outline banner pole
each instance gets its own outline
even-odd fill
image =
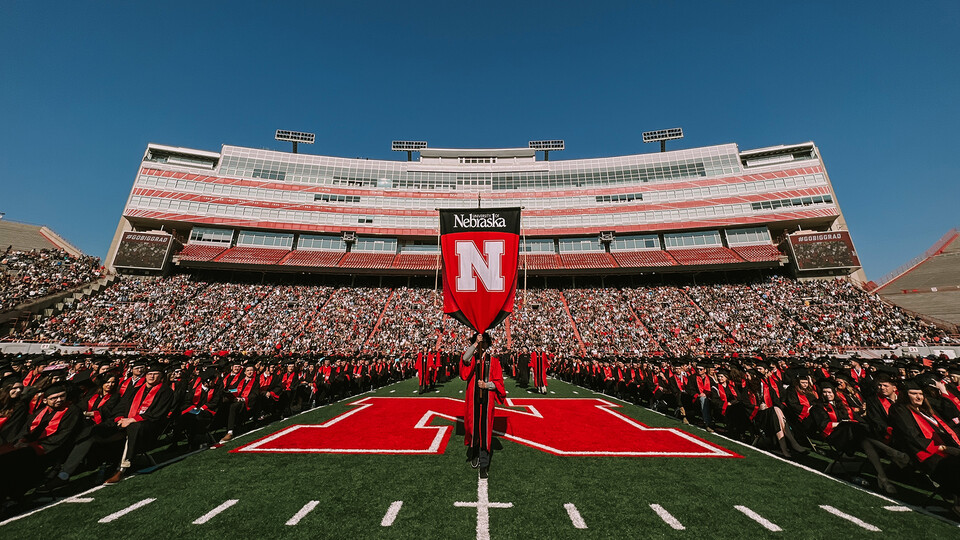
[[[438,213],[438,222],[437,243],[438,249],[437,256],[435,262],[435,285],[434,308],[438,307],[437,306],[437,299],[438,279],[439,271],[441,264],[441,253],[440,238],[441,236],[439,224],[439,209],[435,209]],[[442,310],[439,317],[442,321]]]

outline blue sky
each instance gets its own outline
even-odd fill
[[[8,219],[48,225],[88,253],[105,256],[145,147],[149,142],[215,150],[223,143],[285,150],[288,145],[272,140],[275,128],[317,132],[317,142],[306,152],[336,156],[405,159],[388,149],[391,139],[422,139],[437,147],[522,147],[530,139],[563,138],[568,148],[554,160],[656,151],[641,143],[640,132],[682,125],[687,137],[672,148],[735,142],[743,149],[813,140],[820,148],[868,277],[874,280],[920,253],[960,221],[960,189],[957,175],[960,69],[960,2],[450,2],[46,2],[7,0],[0,3],[0,209]]]

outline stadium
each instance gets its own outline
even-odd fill
[[[862,536],[923,530],[942,538],[956,533],[960,517],[960,371],[956,303],[956,230],[879,284],[867,281],[819,148],[812,141],[742,150],[734,143],[666,151],[679,131],[650,132],[663,151],[586,159],[555,159],[564,141],[531,141],[517,148],[432,148],[424,141],[392,141],[403,161],[299,154],[312,134],[278,131],[278,139],[294,143],[292,152],[223,145],[218,152],[150,143],[143,154],[103,265],[44,227],[0,220],[3,278],[0,301],[1,470],[9,471],[0,532],[24,536],[70,522],[69,537],[121,537],[163,521],[165,536],[207,536],[460,538],[677,536],[750,537],[781,532],[797,537]],[[503,368],[503,399],[493,418],[489,479],[463,463],[464,403],[461,356],[474,332],[444,314],[439,210],[521,208],[517,288],[511,316],[491,332],[490,356]]]

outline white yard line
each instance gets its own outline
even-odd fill
[[[302,507],[298,512],[285,523],[288,526],[295,526],[308,514],[319,504],[319,501],[310,501]]]
[[[108,523],[116,520],[123,516],[151,503],[155,501],[155,498],[148,498],[140,501],[119,511],[113,513],[98,520],[98,523]]]
[[[84,498],[83,496],[104,488],[106,485],[99,485],[73,496],[52,503],[33,510],[29,512],[12,517],[0,522],[0,526],[5,525],[32,515],[42,511],[64,503],[81,502],[81,501],[86,502],[92,501],[92,498]]]
[[[907,506],[897,505],[892,506],[884,506],[883,509],[894,512],[909,512],[913,510]]]
[[[650,504],[650,508],[656,512],[660,518],[672,528],[676,530],[685,530],[685,527],[673,516],[665,509],[658,504]]]
[[[404,501],[394,501],[389,507],[381,522],[381,527],[388,527],[392,525],[398,515]]]
[[[777,525],[745,506],[737,505],[733,507],[758,523],[768,530],[774,532],[780,532],[783,530]]]
[[[229,499],[224,502],[205,514],[191,523],[195,525],[201,525],[206,523],[216,516],[240,501],[236,499]]]
[[[454,503],[455,507],[477,507],[477,540],[489,540],[490,536],[489,525],[489,508],[509,508],[513,507],[513,503],[508,503],[490,502],[488,494],[488,479],[478,478],[478,497],[476,502],[463,502],[459,501]]]
[[[866,530],[873,532],[881,532],[881,530],[875,526],[865,522],[855,517],[845,513],[830,505],[820,505],[820,508],[830,513],[855,524]]]
[[[578,529],[586,529],[587,525],[576,507],[573,503],[565,503],[564,506],[572,522],[574,527]]]

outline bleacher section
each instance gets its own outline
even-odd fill
[[[83,255],[80,250],[66,241],[47,227],[0,219],[0,253],[10,246],[13,250],[26,251],[46,249],[62,249],[74,256]]]
[[[560,258],[564,268],[571,269],[612,268],[618,266],[609,253],[605,252],[577,252],[573,253],[561,253]]]
[[[960,324],[960,235],[956,230],[952,230],[926,252],[924,258],[878,288],[875,292],[895,304],[915,312],[955,324]]]
[[[775,245],[768,244],[761,244],[763,245],[733,246],[731,249],[738,255],[749,262],[775,262],[779,261],[782,255]]]
[[[659,267],[674,266],[678,264],[666,251],[660,250],[650,250],[646,251],[630,251],[612,252],[612,256],[620,267],[627,268],[636,268]]]
[[[739,256],[729,248],[721,247],[706,247],[704,248],[693,248],[668,250],[669,254],[681,265],[691,266],[702,265],[733,264],[745,262],[744,259]]]
[[[563,264],[558,255],[554,254],[526,254],[520,253],[520,269],[540,270],[561,269]]]
[[[212,261],[226,249],[226,246],[221,245],[199,244],[187,244],[178,256],[180,261],[188,261],[205,262]]]
[[[295,250],[280,262],[281,265],[286,266],[323,267],[336,267],[346,252],[334,251],[321,251]]]
[[[413,270],[433,270],[438,267],[440,254],[414,253],[399,253],[393,261],[393,267],[398,269]]]
[[[237,246],[227,250],[214,259],[215,262],[242,264],[269,265],[273,265],[279,263],[282,258],[290,252],[290,250],[281,248],[263,248],[245,247]]]
[[[340,262],[339,266],[345,268],[358,268],[387,269],[392,268],[393,259],[397,256],[393,253],[350,252],[345,255]]]

